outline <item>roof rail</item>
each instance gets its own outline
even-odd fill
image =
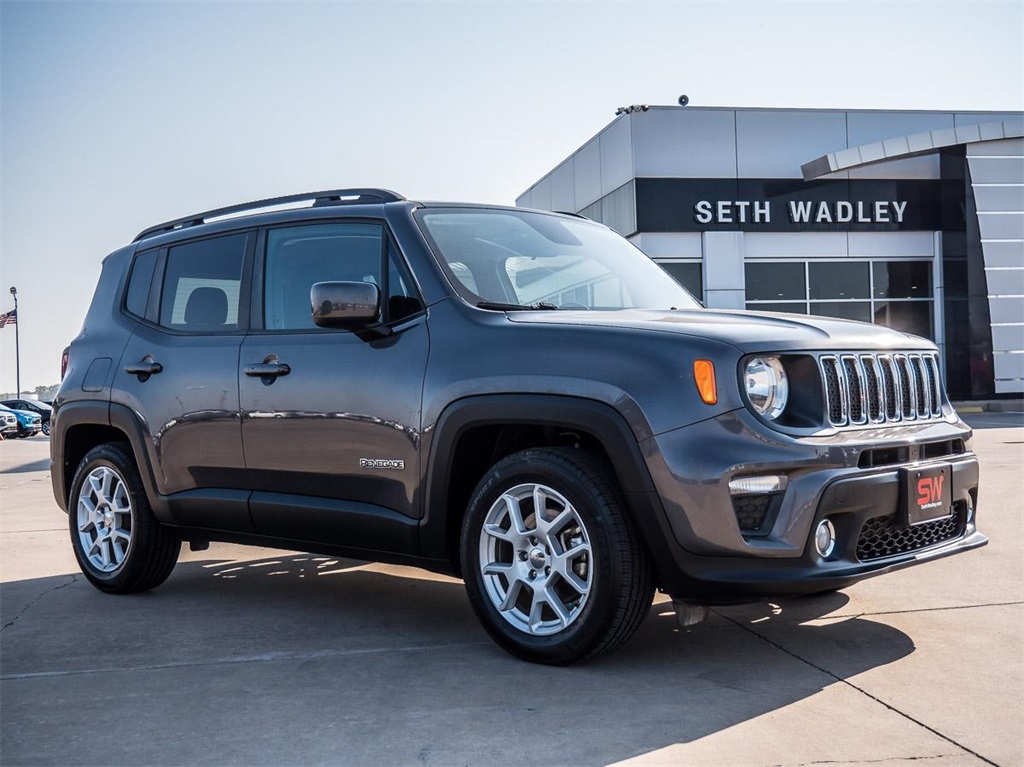
[[[208,219],[269,207],[312,200],[314,207],[349,204],[380,203],[402,201],[407,199],[391,190],[371,188],[351,188],[300,193],[279,197],[266,199],[215,209],[168,221],[145,229],[134,238],[133,243],[151,236],[206,223]]]

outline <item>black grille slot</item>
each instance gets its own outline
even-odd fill
[[[755,532],[762,529],[774,495],[750,495],[734,497],[732,499],[734,510],[740,530],[746,532]]]
[[[883,388],[885,393],[886,411],[886,416],[887,420],[896,420],[898,417],[898,402],[894,368],[891,359],[883,359],[880,366]]]
[[[825,383],[826,395],[830,422],[840,424],[845,422],[839,372],[838,367],[838,361],[834,358],[824,358],[822,362]]]
[[[929,417],[931,410],[930,404],[931,400],[930,396],[931,392],[926,389],[927,383],[923,360],[919,357],[913,357],[911,360],[911,367],[917,395],[917,412],[920,417]]]
[[[963,534],[965,518],[965,504],[962,500],[954,503],[952,517],[912,527],[903,527],[897,523],[895,515],[876,517],[868,520],[862,527],[857,546],[857,556],[860,561],[869,561],[916,551],[954,539]]]
[[[879,383],[876,363],[873,358],[868,357],[863,359],[865,375],[865,381],[869,420],[874,422],[882,420],[881,404]]]
[[[863,389],[856,359],[852,357],[845,357],[842,359],[848,383],[849,391],[849,400],[850,420],[859,423],[865,420],[863,401]]]
[[[902,416],[905,418],[910,418],[915,415],[912,400],[912,382],[908,362],[905,357],[897,357],[895,360],[896,364],[899,388],[902,399]]]
[[[930,357],[927,360],[926,366],[929,385],[932,395],[931,399],[932,407],[932,415],[938,415],[941,411],[941,400],[939,392],[939,384],[937,363],[935,359]]]

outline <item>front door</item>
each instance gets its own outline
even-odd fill
[[[256,531],[276,537],[348,546],[413,552],[416,543],[422,386],[429,345],[426,318],[405,267],[380,221],[347,221],[269,229],[261,239],[253,301],[262,300],[262,330],[255,330],[242,342],[239,380],[245,460],[253,493],[250,505]],[[386,338],[316,327],[311,320],[310,287],[320,281],[367,281],[380,286],[382,298],[381,323],[393,331]],[[258,375],[249,365],[276,365],[277,375]]]

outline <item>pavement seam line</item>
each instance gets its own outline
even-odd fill
[[[5,631],[12,626],[30,609],[46,595],[58,590],[65,588],[77,581],[78,575],[71,575],[69,580],[64,583],[46,590],[34,598],[20,610],[14,618],[0,628],[0,632]]]
[[[994,767],[999,767],[998,764],[905,712],[888,703],[864,689],[791,651],[746,625],[713,609],[716,614],[765,642],[780,651],[860,693],[902,717],[925,729],[940,738],[982,761]]]
[[[884,764],[888,762],[907,761],[927,760],[957,756],[954,754],[936,754],[934,755],[911,756],[901,757],[888,757],[883,759],[867,760],[846,760],[842,761],[828,760],[823,760],[801,763],[794,765],[789,765],[782,763],[770,765],[767,767],[810,767],[814,765],[836,765],[859,764]]]
[[[943,611],[952,611],[981,608],[1024,605],[1024,600],[972,605],[960,605],[902,610],[829,615],[818,618],[814,620],[843,620],[864,617],[909,614]]]
[[[186,668],[249,663],[266,663],[282,661],[298,661],[389,653],[410,652],[429,650],[439,650],[489,645],[488,640],[479,642],[457,643],[438,645],[412,645],[389,648],[364,648],[344,651],[328,650],[310,653],[271,653],[263,655],[232,658],[223,658],[198,662],[181,662],[129,667],[80,669],[76,670],[29,672],[17,674],[0,675],[0,681],[11,681],[68,676],[115,673],[122,672],[156,671]]]

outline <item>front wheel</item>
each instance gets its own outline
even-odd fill
[[[46,436],[50,436],[51,430],[50,422],[48,421],[43,423],[42,428],[42,433]]]
[[[126,445],[108,442],[89,451],[80,463],[73,481],[68,506],[72,546],[82,572],[95,587],[108,593],[132,593],[152,589],[164,582],[175,566],[182,542],[159,524],[150,507],[134,459]]]
[[[469,598],[477,615],[492,638],[511,654],[529,661],[562,665],[613,651],[631,637],[645,617],[654,595],[653,575],[645,553],[630,522],[610,466],[591,454],[572,449],[544,448],[521,451],[500,461],[483,477],[470,502],[462,529],[462,568]]]

